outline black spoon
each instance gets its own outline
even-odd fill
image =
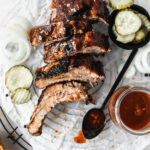
[[[116,80],[106,98],[101,108],[94,108],[88,111],[84,117],[82,125],[82,130],[83,134],[86,139],[91,139],[95,137],[101,132],[102,132],[105,126],[106,122],[106,120],[105,115],[103,111],[110,98],[114,92],[118,85],[124,75],[126,71],[130,65],[135,56],[138,51],[138,48],[145,46],[150,40],[150,33],[148,33],[144,41],[141,42],[137,44],[132,43],[124,44],[117,41],[112,29],[112,28],[114,24],[115,18],[119,11],[120,10],[116,10],[114,11],[113,11],[109,19],[109,35],[112,41],[117,45],[122,48],[130,50],[132,49],[132,51],[129,57],[122,70],[118,76]],[[137,5],[134,5],[130,8],[141,13],[145,15],[150,21],[150,17],[148,13],[144,8]]]

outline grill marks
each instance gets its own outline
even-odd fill
[[[91,20],[99,20],[103,22],[108,25],[109,10],[108,9],[106,3],[102,0],[90,0],[90,9],[87,13],[86,17],[84,18],[89,18]]]
[[[92,22],[88,22],[87,20],[79,21],[81,20],[77,21],[73,20],[74,21],[69,21],[68,23],[60,22],[50,24],[52,25],[39,26],[32,28],[30,32],[30,40],[33,46],[39,46],[43,45],[47,43],[53,43],[53,42],[65,40],[67,38],[74,35],[82,34],[88,31],[92,30]]]
[[[86,82],[93,85],[97,85],[99,80],[104,79],[104,75],[103,66],[101,62],[99,61],[94,61],[94,59],[90,56],[79,55],[77,56],[64,58],[58,62],[51,64],[49,64],[43,67],[37,69],[36,74],[36,79],[35,86],[39,88],[44,88],[49,85],[61,82],[73,81],[77,81]]]
[[[31,135],[36,136],[40,135],[42,131],[42,127],[45,119],[46,117],[53,107],[55,107],[58,103],[76,101],[80,101],[85,103],[92,102],[92,97],[87,94],[87,89],[85,85],[81,83],[75,82],[69,82],[64,84],[62,83],[53,85],[46,88],[42,93],[38,103],[34,110],[33,114],[31,118],[30,123],[28,126],[28,130]]]
[[[88,5],[84,3],[84,0],[54,0],[53,2],[55,6],[56,10],[53,11],[55,11],[54,14],[55,12],[55,17],[51,18],[51,22],[57,22],[61,20],[62,21],[66,22],[68,20],[75,20],[80,16],[78,15],[83,15],[83,12],[84,14],[86,10],[89,9]]]
[[[52,77],[60,75],[60,74],[68,72],[68,68],[70,63],[69,60],[70,59],[64,58],[60,60],[59,61],[59,62],[54,63],[56,64],[51,65],[49,64],[40,68],[37,68],[36,73],[36,80],[39,80],[41,78],[52,78]]]
[[[67,41],[62,42],[58,42],[51,44],[47,46],[45,46],[45,52],[44,59],[45,63],[52,63],[59,60],[60,59],[64,57],[72,56],[78,54],[78,53],[83,54],[87,54],[91,53],[97,55],[104,53],[111,50],[108,40],[108,37],[104,35],[99,32],[93,31],[89,31],[91,32],[86,32],[86,33],[80,36],[75,36],[70,39]]]
[[[102,1],[104,0],[54,0],[53,3],[55,6],[55,11],[54,9],[53,14],[50,20],[52,21],[50,22],[57,22],[61,20],[61,21],[74,20],[80,18],[81,16],[89,20],[98,20],[102,21],[107,24],[109,15],[109,11],[108,10],[105,2]]]

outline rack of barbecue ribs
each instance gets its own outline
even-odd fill
[[[47,65],[37,68],[35,73],[36,77],[34,86],[40,89],[44,89],[42,93],[35,108],[28,126],[28,130],[31,135],[36,136],[40,135],[42,132],[42,127],[45,119],[49,112],[58,104],[64,102],[69,102],[78,101],[83,102],[87,104],[90,102],[95,104],[94,98],[91,94],[87,94],[89,89],[98,85],[98,82],[105,79],[105,76],[102,61],[96,61],[93,57],[93,55],[96,56],[112,51],[107,36],[93,29],[93,24],[100,22],[103,22],[107,27],[108,23],[109,12],[107,8],[107,4],[102,0],[53,0],[51,5],[52,13],[50,17],[50,24],[46,25],[38,26],[32,28],[29,35],[31,43],[34,47],[43,46],[44,50],[44,61]]]

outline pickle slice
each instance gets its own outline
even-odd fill
[[[120,42],[125,44],[128,43],[132,42],[135,38],[135,33],[129,35],[123,36],[118,33],[117,32],[115,28],[115,26],[113,26],[113,31],[116,36],[116,40]]]
[[[30,70],[24,66],[18,65],[19,66],[15,66],[9,69],[6,74],[5,79],[5,84],[7,88],[10,92],[12,92],[17,89],[19,88],[23,88],[28,89],[31,87],[33,80],[33,76]]]
[[[126,36],[124,35],[129,35],[137,32],[141,27],[142,26],[142,22],[139,16],[133,11],[129,9],[127,9],[120,11],[117,15],[115,21],[116,31],[121,35]]]
[[[135,37],[135,41],[138,42],[142,41],[145,37],[145,33],[143,29],[142,29],[137,32]]]
[[[143,24],[147,29],[150,33],[150,22],[146,16],[140,13],[136,12],[136,13],[140,18],[141,19]]]
[[[28,102],[31,98],[31,92],[29,90],[21,88],[17,89],[12,93],[11,99],[13,103],[18,104],[23,104]]]
[[[112,8],[117,9],[123,9],[131,6],[132,4],[133,6],[134,0],[110,0],[110,2],[109,3]]]

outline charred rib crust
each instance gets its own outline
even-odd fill
[[[81,14],[82,14],[86,11],[88,7],[86,6],[88,6],[85,2],[84,4],[84,0],[54,0],[53,2],[55,6],[57,11],[57,15],[56,16],[52,21],[53,22],[64,21],[64,22],[68,20],[68,19],[71,20],[77,19],[77,17]]]
[[[106,50],[107,52],[110,48],[110,45],[108,40],[108,36],[105,36],[99,32],[93,31],[92,32],[88,32],[87,35],[87,37],[86,35],[84,41],[83,45],[84,47],[97,46],[98,46]]]
[[[87,18],[89,20],[100,20],[107,24],[108,24],[109,11],[106,5],[108,5],[102,0],[68,0],[54,0],[53,2],[55,6],[56,9],[54,13],[56,14],[54,15],[52,15],[51,20],[50,18],[51,22],[53,22],[64,21],[64,22],[68,20],[75,20],[82,17],[85,18]]]
[[[68,24],[62,23],[64,22],[60,22],[58,23],[54,23],[50,25],[40,26],[35,27],[31,29],[30,34],[29,33],[30,40],[33,46],[39,46],[44,44],[48,42],[50,42],[54,40],[60,41],[61,40],[66,38],[64,37],[70,36],[72,31],[72,29],[70,25]]]
[[[71,38],[66,41],[62,42],[58,42],[45,46],[45,50],[44,59],[45,63],[52,63],[59,60],[60,59],[64,57],[71,56],[78,54],[78,53],[82,54],[88,54],[90,53],[98,55],[111,50],[110,45],[108,39],[108,37],[96,31],[91,31],[87,32],[83,35],[77,35]],[[98,49],[96,51],[92,50],[94,49]],[[86,51],[87,49],[91,51]],[[95,47],[97,48],[92,48]]]
[[[71,15],[66,18],[69,20],[74,20],[78,19],[86,13],[90,8],[87,4],[83,3],[83,8],[82,8],[78,11]]]
[[[67,40],[65,39],[74,36],[72,35],[76,35],[76,36],[92,30],[92,24],[96,22],[90,21],[92,22],[88,22],[88,20],[84,19],[82,20],[77,20],[69,21],[65,23],[64,22],[52,23],[51,25],[39,26],[35,27],[31,29],[29,37],[30,37],[30,40],[33,46],[38,46],[43,45],[47,43],[52,43],[57,41]]]
[[[71,68],[76,68],[80,66],[84,66],[90,70],[96,73],[100,76],[104,76],[104,72],[102,63],[99,61],[94,61],[93,57],[86,55],[87,56],[81,55],[76,55],[78,56],[64,58],[60,60],[59,59],[59,64],[58,62],[52,65],[49,64],[41,68],[38,68],[36,72],[36,80],[39,80],[41,78],[52,78],[52,77],[60,75],[60,74],[68,72]],[[46,67],[49,65],[51,67]]]
[[[65,58],[64,58],[60,60],[59,59],[59,64],[55,65],[46,73],[38,71],[36,73],[36,80],[39,80],[41,78],[51,78],[55,76],[60,75],[60,74],[68,72],[69,63],[69,59]]]

